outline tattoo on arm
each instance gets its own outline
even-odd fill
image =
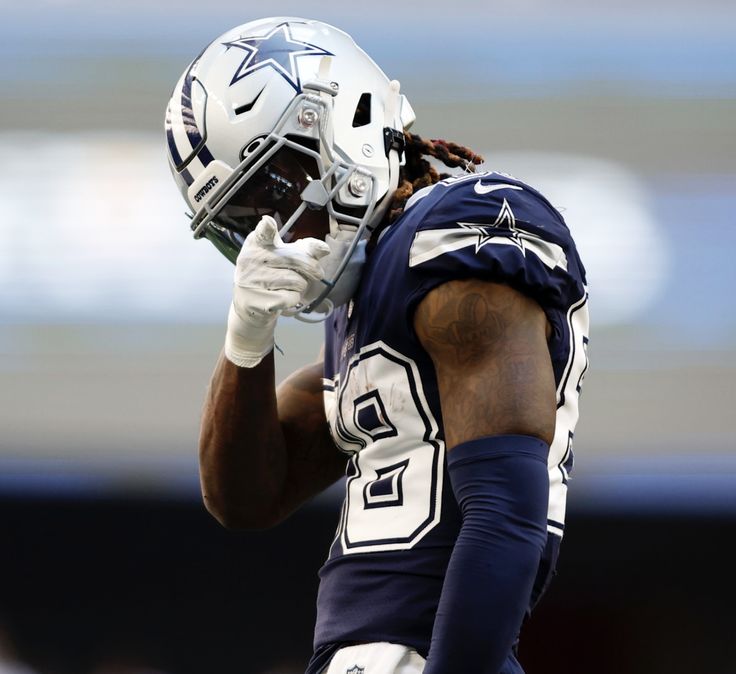
[[[508,287],[477,280],[449,282],[431,291],[416,310],[415,321],[416,334],[434,362],[440,393],[446,438],[449,447],[479,436],[503,433],[523,433],[539,436],[551,442],[554,426],[554,383],[546,340],[546,319],[540,307],[530,299]]]
[[[505,328],[503,318],[489,306],[487,301],[481,294],[473,292],[463,296],[459,303],[445,297],[447,293],[440,291],[428,309],[427,337],[430,342],[453,348],[458,362],[468,362],[483,355],[486,345],[502,334]]]

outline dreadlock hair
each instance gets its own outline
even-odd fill
[[[426,140],[415,134],[404,132],[405,140],[405,164],[401,169],[398,187],[394,194],[388,210],[387,224],[396,220],[402,213],[409,198],[417,191],[448,177],[449,173],[439,173],[424,156],[430,156],[436,158],[449,168],[462,167],[466,172],[474,173],[477,165],[483,163],[484,158],[467,147],[440,139]]]

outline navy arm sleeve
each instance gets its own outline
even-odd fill
[[[533,585],[546,539],[546,519],[549,483],[547,471],[548,446],[541,439],[520,435],[507,435],[481,438],[457,445],[448,455],[448,468],[453,490],[461,508],[463,521],[449,564],[434,625],[430,650],[424,674],[454,674],[458,672],[478,672],[484,674],[498,674],[514,643],[529,603]]]

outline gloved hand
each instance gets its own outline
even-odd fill
[[[284,243],[279,236],[277,222],[270,216],[263,216],[253,232],[248,235],[237,259],[234,277],[233,301],[230,308],[225,344],[225,355],[231,362],[241,367],[255,367],[273,349],[275,325],[280,314],[310,301],[309,295],[316,295],[319,289],[319,282],[325,275],[318,261],[330,252],[329,246],[322,241],[312,238],[304,238],[291,243]]]

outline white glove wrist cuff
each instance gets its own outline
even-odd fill
[[[228,327],[225,340],[225,354],[228,360],[239,367],[252,368],[259,364],[266,355],[274,349],[274,333],[277,320],[277,315],[267,319],[264,324],[264,315],[257,315],[252,323],[242,319],[231,304],[228,319]]]

